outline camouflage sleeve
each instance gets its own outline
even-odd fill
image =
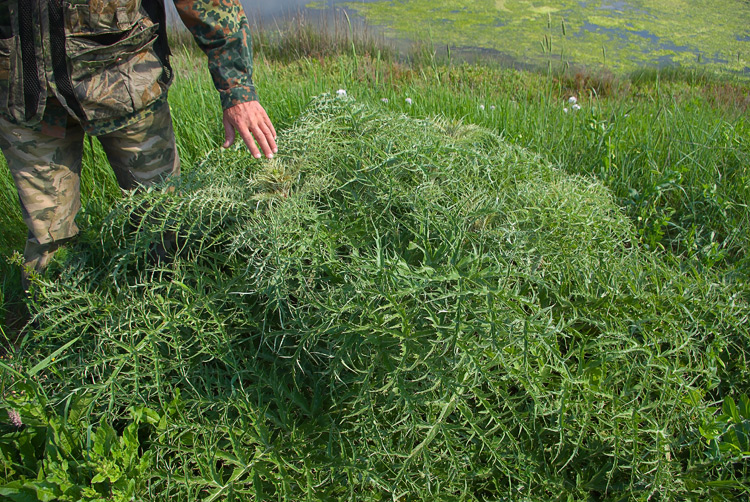
[[[214,84],[220,95],[223,109],[245,102],[258,100],[257,93],[252,81],[252,53],[249,23],[239,0],[173,0],[180,17],[193,36],[199,46],[208,58],[209,68]]]

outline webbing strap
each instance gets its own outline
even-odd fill
[[[69,108],[81,119],[85,118],[83,111],[79,103],[75,97],[67,65],[65,49],[65,39],[64,18],[61,0],[49,0],[49,12],[50,38],[53,72],[58,89],[64,98]]]
[[[36,57],[34,25],[33,20],[33,3],[29,1],[22,1],[18,3],[19,11],[19,25],[23,74],[24,99],[25,115],[26,120],[30,120],[37,112],[41,91]]]

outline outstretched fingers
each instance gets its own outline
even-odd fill
[[[279,150],[276,143],[276,132],[270,119],[261,105],[257,101],[253,101],[236,105],[224,111],[225,140],[224,147],[230,146],[236,138],[235,131],[236,130],[254,157],[261,158],[261,152],[269,159]]]

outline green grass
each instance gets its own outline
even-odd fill
[[[23,431],[0,423],[1,496],[19,492],[80,499],[277,500],[737,500],[746,498],[750,424],[747,272],[749,139],[745,83],[675,72],[626,78],[580,73],[545,74],[474,65],[443,66],[423,52],[413,64],[355,45],[355,52],[334,57],[303,47],[301,58],[257,59],[256,80],[264,103],[279,131],[279,155],[272,161],[256,161],[241,149],[219,150],[223,133],[218,102],[201,59],[189,51],[174,58],[178,77],[169,97],[185,174],[172,195],[157,189],[121,200],[97,143],[86,147],[82,236],[35,285],[34,324],[23,331],[13,360],[0,361],[2,409],[17,408],[28,425]],[[4,255],[22,247],[23,227],[6,180],[2,247]],[[3,264],[3,311],[19,301],[16,268]],[[174,232],[173,259],[159,259],[164,232]],[[562,112],[569,95],[577,95],[582,110]],[[315,97],[345,87],[350,98]]]

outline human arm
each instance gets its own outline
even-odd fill
[[[248,22],[239,0],[174,0],[178,14],[208,59],[209,69],[214,85],[219,93],[223,110],[223,122],[225,129],[225,148],[234,142],[236,129],[253,155],[260,158],[260,149],[269,159],[277,151],[275,131],[269,117],[258,101],[257,93],[252,80],[253,65],[250,32]]]

